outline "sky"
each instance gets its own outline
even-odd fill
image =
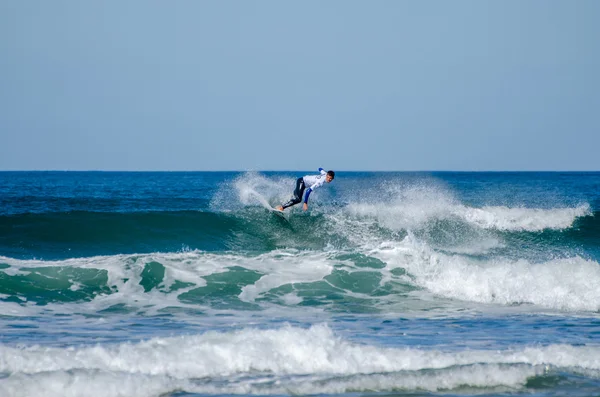
[[[405,171],[600,170],[600,0],[418,1],[115,1],[20,1],[0,0],[0,170],[306,170],[321,167],[338,170]]]

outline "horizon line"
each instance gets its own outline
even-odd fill
[[[311,172],[307,169],[267,170],[269,169],[257,170],[192,170],[188,169],[176,170],[123,170],[85,169],[16,169],[12,170],[8,169],[6,170],[0,170],[0,172],[95,172],[102,173],[121,172],[144,173],[161,172],[165,173],[174,172],[212,172],[216,173],[231,172],[241,173],[246,172]],[[509,172],[530,173],[542,172],[553,173],[587,172],[589,173],[600,172],[600,170],[583,169],[547,170],[542,169],[536,170],[371,170],[349,169],[338,169],[334,172],[379,172],[386,173],[403,172],[410,173],[408,172],[421,173],[436,172],[440,173],[444,172],[453,173],[505,173]]]

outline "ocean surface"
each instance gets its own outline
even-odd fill
[[[307,213],[297,205],[282,218],[264,207],[289,200],[297,177],[311,172],[0,172],[0,396],[166,396],[179,397],[227,395],[410,396],[600,396],[600,173],[393,173],[337,172],[335,180],[312,193]]]

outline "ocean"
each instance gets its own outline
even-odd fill
[[[331,396],[600,396],[600,173],[554,172],[337,172],[335,180],[312,193],[306,213],[297,204],[282,217],[264,208],[290,199],[296,177],[315,172],[0,172],[0,396],[128,396],[151,397],[306,395]]]

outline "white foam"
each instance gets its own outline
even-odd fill
[[[480,208],[467,206],[461,203],[449,192],[438,186],[393,186],[392,200],[382,201],[375,198],[364,202],[352,203],[347,206],[346,211],[351,218],[366,218],[375,219],[381,226],[394,230],[416,230],[427,226],[428,222],[435,220],[461,220],[479,228],[512,231],[539,231],[547,229],[561,230],[571,227],[577,218],[592,215],[590,205],[586,203],[572,208],[553,208],[547,209],[499,206],[484,206]]]
[[[388,201],[380,201],[376,198],[372,198],[365,202],[351,203],[345,209],[352,218],[374,218],[382,226],[394,230],[413,229],[420,228],[433,219],[445,219],[452,215],[453,209],[459,205],[452,195],[439,187],[431,186],[418,186],[394,186],[386,188],[392,190],[392,199]]]
[[[545,229],[561,230],[566,229],[571,227],[577,218],[592,215],[589,204],[585,204],[577,207],[571,208],[537,209],[533,208],[510,208],[502,206],[493,207],[473,208],[464,207],[461,213],[465,220],[483,228],[511,231],[541,231]]]
[[[211,201],[210,208],[214,211],[229,211],[249,206],[260,206],[268,208],[288,200],[292,193],[294,186],[294,179],[285,177],[267,177],[257,172],[245,172],[230,183],[223,183],[218,189]]]
[[[328,263],[326,254],[306,253],[296,252],[294,255],[290,254],[282,256],[263,255],[252,260],[253,264],[246,261],[245,265],[253,269],[266,273],[259,280],[252,285],[248,285],[243,287],[239,298],[244,301],[254,301],[260,294],[283,285],[297,283],[302,283],[318,281],[331,273],[333,269],[333,264]]]
[[[140,397],[159,396],[183,388],[183,382],[165,377],[158,377],[118,372],[76,370],[74,371],[60,371],[44,372],[33,374],[15,374],[6,379],[0,379],[0,395],[7,397],[29,397],[34,396],[57,397]]]
[[[133,344],[62,348],[34,346],[23,348],[0,346],[0,371],[11,375],[0,381],[2,396],[35,395],[36,388],[46,387],[50,396],[57,390],[68,396],[84,395],[91,385],[106,383],[101,396],[140,395],[154,395],[181,388],[189,391],[210,393],[220,389],[232,393],[281,393],[285,390],[306,394],[321,392],[336,393],[353,391],[409,389],[441,390],[467,386],[475,387],[522,386],[528,377],[541,373],[545,367],[594,371],[600,369],[600,346],[580,346],[558,345],[527,347],[510,350],[467,350],[455,352],[409,348],[387,348],[352,343],[334,335],[327,326],[319,325],[306,329],[287,327],[271,330],[247,329],[234,332],[210,332],[200,335],[153,339]]]
[[[0,390],[3,396],[14,397],[41,395],[49,397],[73,397],[94,395],[100,397],[160,396],[177,391],[202,394],[287,395],[341,394],[350,392],[416,390],[439,391],[472,388],[488,388],[514,390],[523,386],[529,377],[544,373],[542,368],[519,365],[512,367],[493,365],[476,365],[426,373],[406,372],[388,374],[358,375],[344,377],[310,376],[287,376],[283,379],[271,376],[254,376],[250,379],[246,378],[219,378],[213,382],[204,380],[200,381],[176,379],[164,376],[152,376],[119,372],[91,371],[82,370],[45,372],[32,375],[18,374],[0,382]]]
[[[286,294],[281,297],[281,301],[286,305],[291,306],[300,304],[303,300],[304,299],[300,297],[295,293],[288,293],[290,294]]]
[[[468,242],[448,247],[443,247],[444,251],[452,252],[457,254],[472,255],[476,255],[489,254],[492,250],[500,248],[504,248],[507,246],[505,244],[496,238],[491,237],[487,236],[482,236],[478,239],[473,239],[468,241]]]
[[[418,241],[410,235],[400,242],[391,242],[382,244],[370,254],[386,262],[388,271],[398,267],[403,268],[414,277],[414,282],[432,292],[441,296],[475,302],[508,304],[523,303],[530,303],[553,309],[595,311],[600,310],[600,264],[577,256],[536,263],[525,260],[512,260],[500,258],[483,260],[477,260],[458,255],[446,255],[433,251],[426,245]]]
[[[10,268],[0,270],[11,274],[28,274],[32,268],[49,267],[65,267],[91,269],[105,271],[107,276],[107,286],[111,288],[111,294],[105,293],[96,295],[91,302],[83,303],[67,303],[50,305],[46,307],[58,312],[96,312],[107,309],[116,304],[122,304],[138,306],[150,306],[157,310],[171,305],[182,306],[178,301],[176,294],[169,294],[154,290],[146,292],[140,283],[145,265],[151,262],[160,262],[165,268],[165,275],[161,288],[168,289],[176,280],[193,283],[193,287],[179,289],[176,293],[180,294],[198,286],[206,285],[203,276],[228,270],[224,263],[214,263],[210,257],[205,258],[203,252],[193,252],[154,254],[101,256],[82,258],[73,258],[55,261],[31,260],[21,260],[3,257],[3,262],[9,264]],[[31,315],[31,310],[27,311],[22,309],[14,315]]]
[[[288,327],[270,330],[248,329],[232,332],[208,332],[201,335],[166,338],[156,338],[134,344],[126,343],[117,345],[61,348],[34,346],[22,349],[0,346],[0,372],[33,374],[38,372],[79,369],[113,371],[167,376],[182,379],[212,376],[229,376],[242,373],[267,372],[280,375],[295,374],[365,374],[447,368],[458,365],[489,364],[521,364],[600,369],[600,346],[579,346],[555,345],[503,351],[471,350],[448,352],[410,348],[385,348],[374,346],[354,344],[336,336],[327,326],[317,325],[307,329]]]
[[[0,270],[10,275],[21,274],[28,274],[32,268],[47,267],[67,267],[105,270],[108,278],[107,285],[113,293],[96,295],[91,302],[82,303],[51,305],[52,309],[67,312],[71,310],[97,312],[118,304],[151,308],[153,312],[169,306],[195,307],[179,301],[178,296],[195,288],[206,286],[205,276],[228,272],[229,268],[237,266],[263,274],[256,283],[244,287],[239,297],[243,301],[253,301],[263,293],[286,284],[318,281],[330,274],[334,267],[327,252],[304,252],[296,250],[276,250],[257,256],[227,254],[215,254],[197,251],[127,255],[101,256],[86,258],[75,258],[57,261],[21,260],[4,257],[0,259],[11,267]],[[162,283],[156,288],[146,292],[140,283],[145,265],[151,262],[158,262],[164,266],[165,272]],[[31,315],[31,311],[21,310],[22,306],[4,302],[0,305],[15,315]],[[191,285],[171,293],[170,289],[176,281],[190,283]],[[73,284],[71,288],[78,288],[78,284]]]

